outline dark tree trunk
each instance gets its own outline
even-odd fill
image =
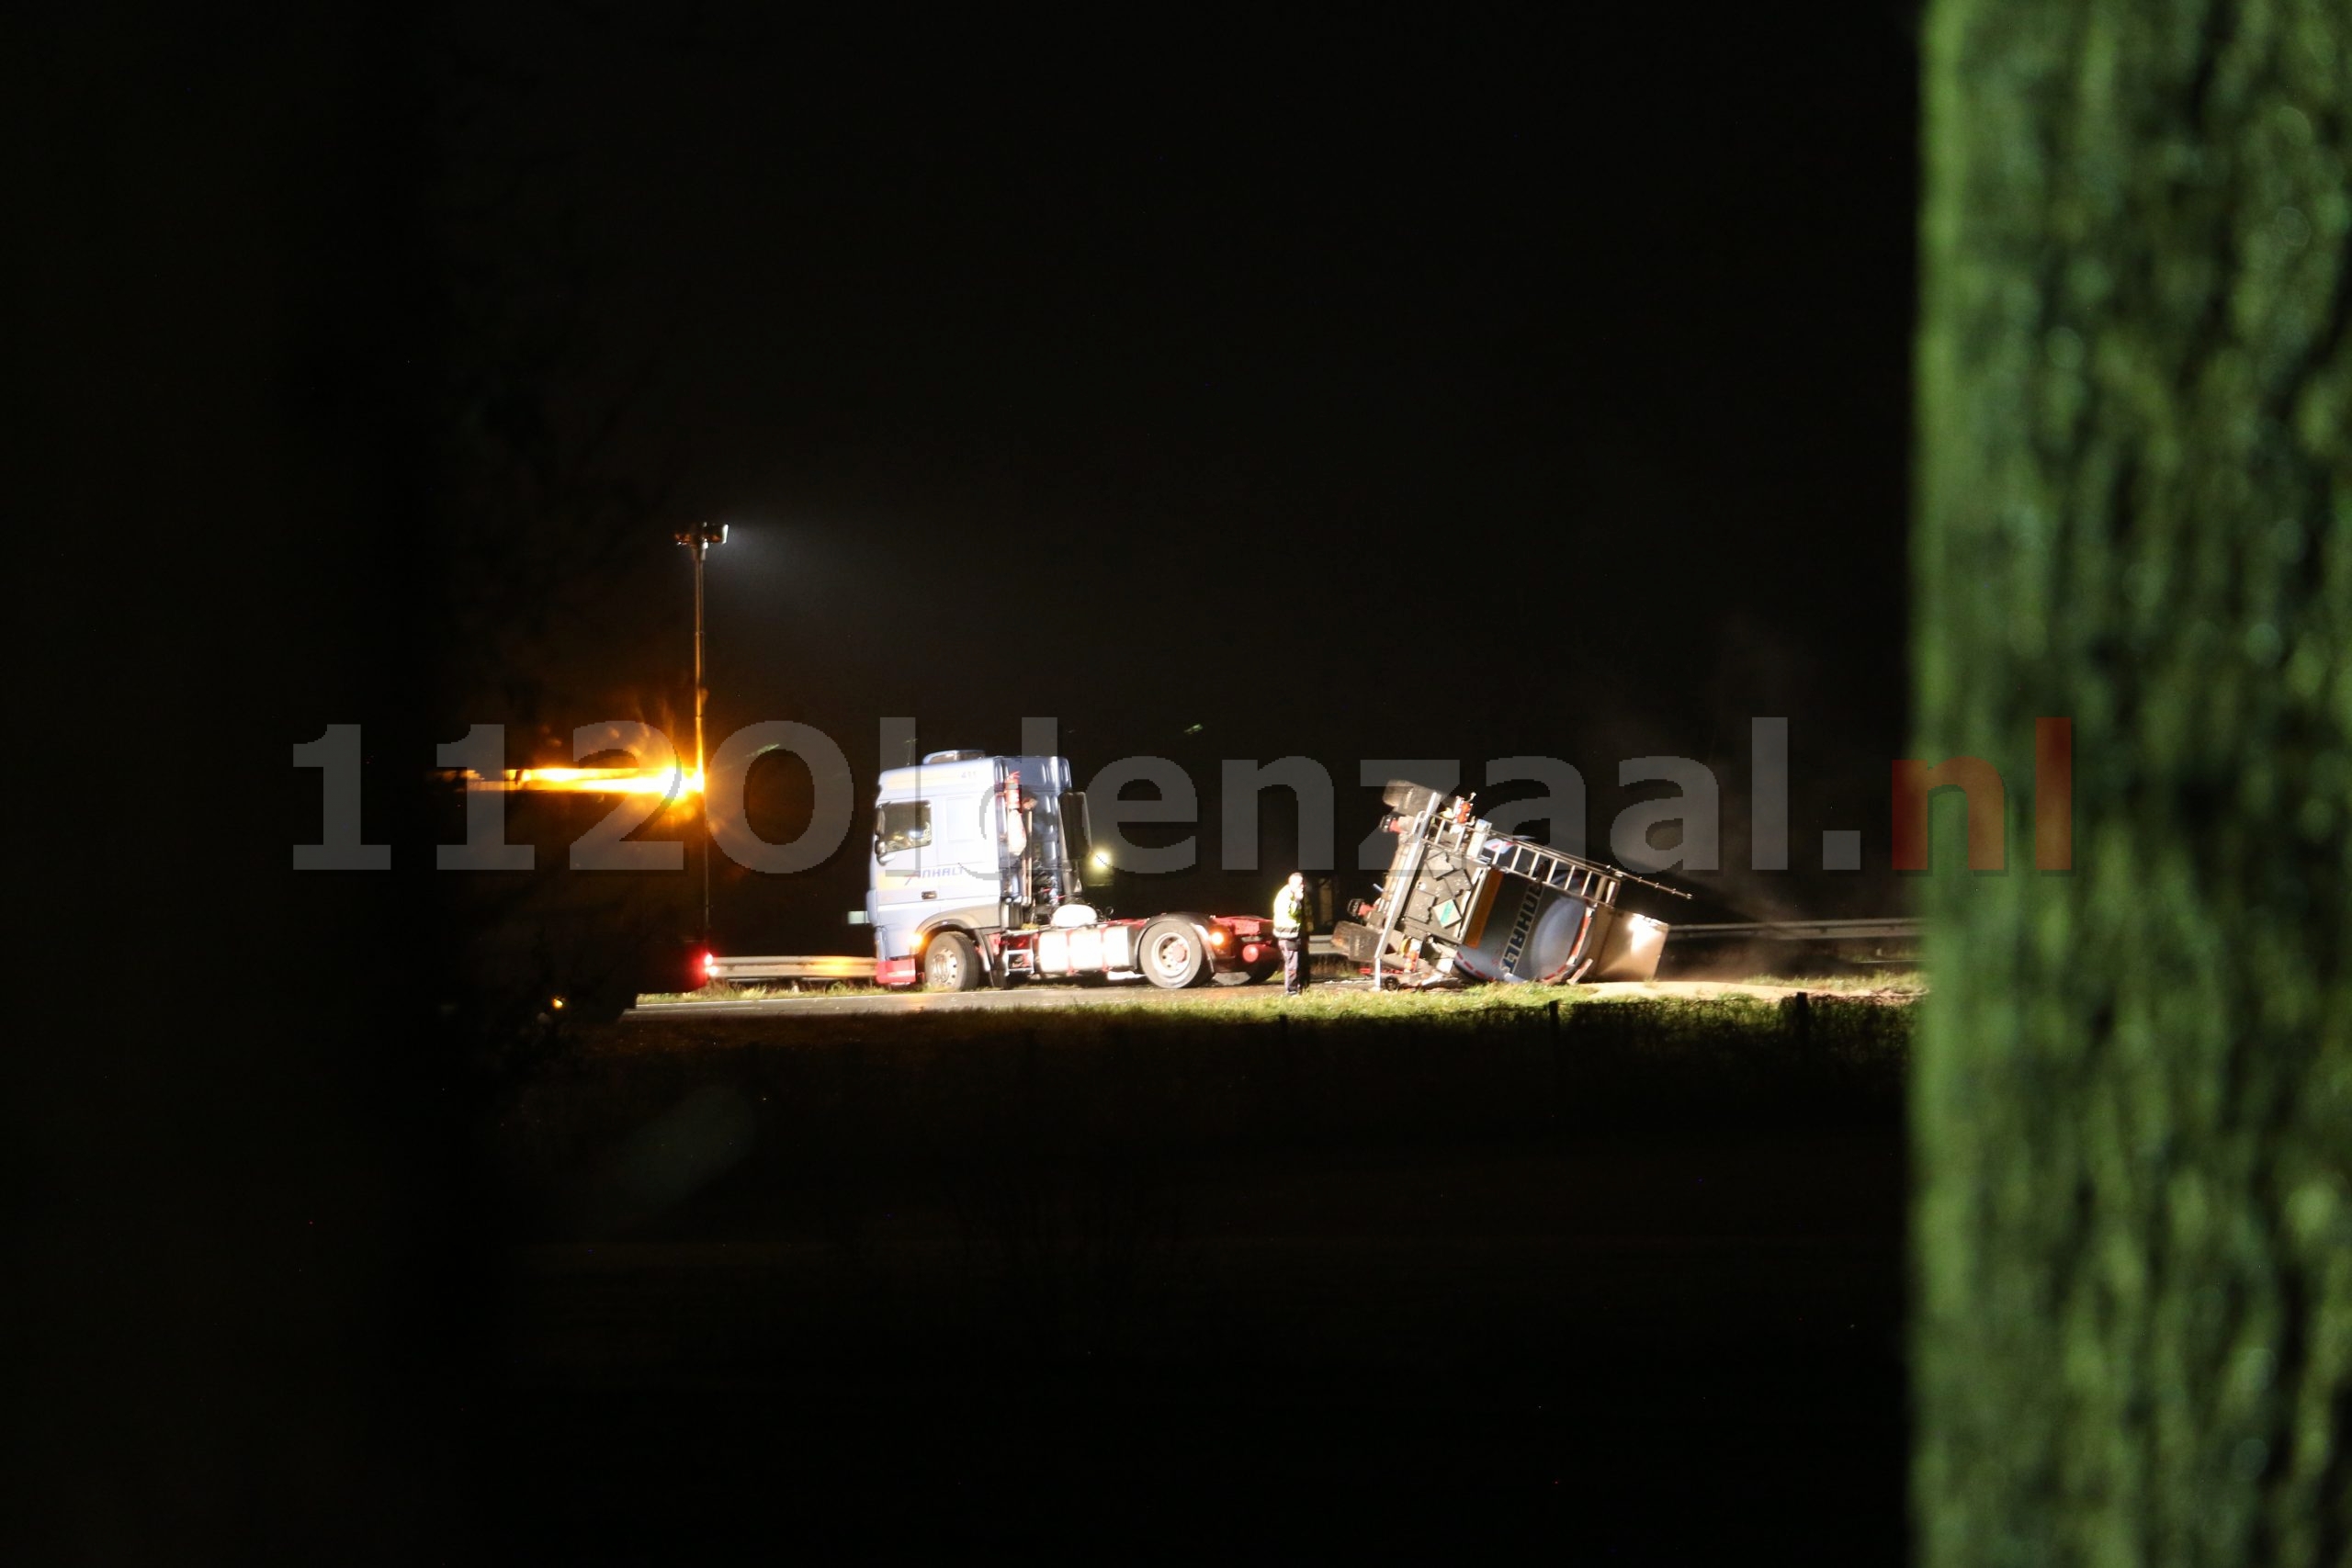
[[[1927,1563],[2344,1563],[2352,1553],[2352,360],[2346,345],[2352,28],[2342,0],[1934,0],[1927,39],[1926,197],[1916,546],[1917,675],[1922,755],[1992,760],[2008,783],[2007,869],[1969,872],[1945,814],[1922,891],[1936,981],[1914,1089],[1917,1247],[1916,1501]],[[2074,870],[2035,870],[2030,806],[2035,719],[2045,715],[2075,721]]]

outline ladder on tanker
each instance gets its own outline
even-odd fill
[[[1589,903],[1612,904],[1625,874],[1531,841],[1496,835],[1487,839],[1483,857],[1489,867]]]

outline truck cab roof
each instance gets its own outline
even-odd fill
[[[967,760],[884,769],[877,781],[877,801],[910,800],[996,788],[1008,771],[1018,770],[1023,788],[1033,795],[1056,795],[1072,787],[1069,761],[1058,757],[965,754]]]

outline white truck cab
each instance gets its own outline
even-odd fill
[[[1261,977],[1273,950],[1265,922],[1252,918],[1174,914],[1124,919],[1103,918],[1083,899],[1086,845],[1084,796],[1073,788],[1069,762],[1059,757],[992,755],[961,750],[930,753],[920,763],[883,772],[876,793],[865,915],[874,931],[877,983],[949,990],[1046,977],[1145,978],[1168,988],[1202,983],[1221,971]]]

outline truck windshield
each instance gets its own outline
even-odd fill
[[[877,856],[930,844],[932,838],[930,809],[928,802],[907,802],[882,805],[877,809],[876,831],[876,852]]]

